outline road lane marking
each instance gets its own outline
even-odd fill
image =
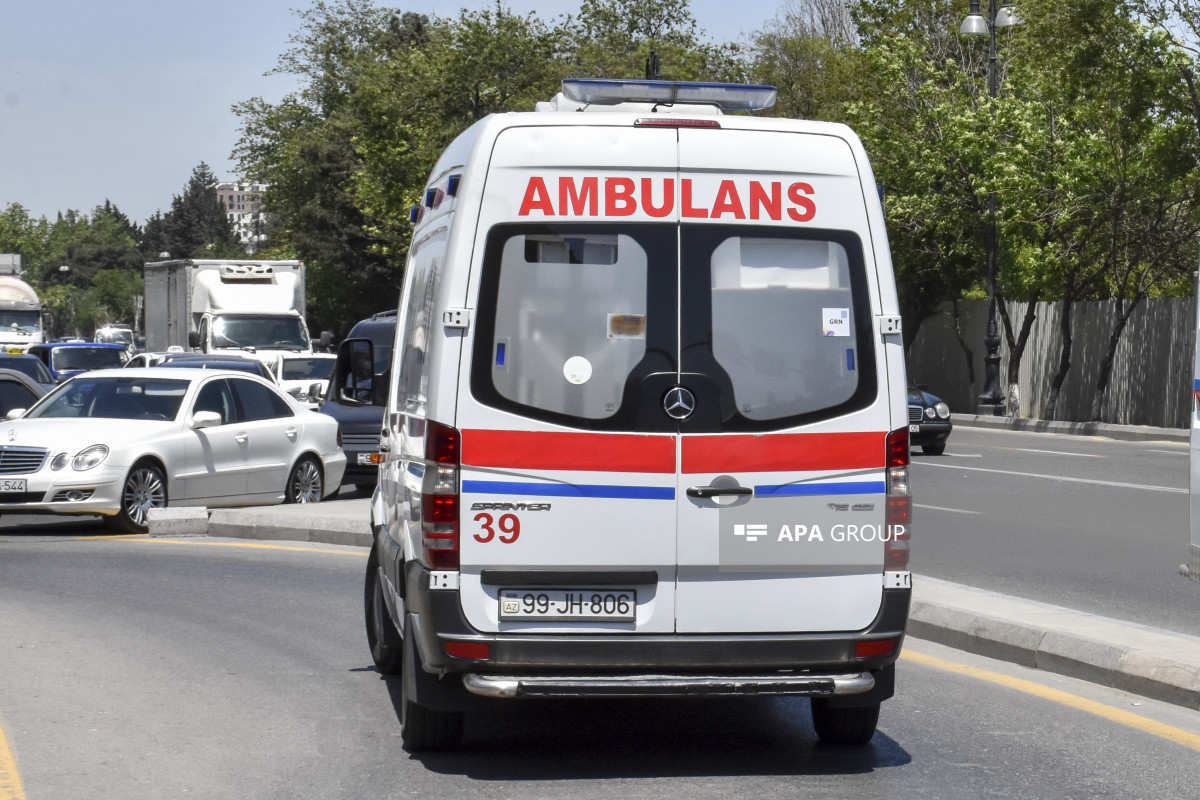
[[[947,660],[906,649],[901,654],[901,658],[924,666],[965,676],[1002,686],[1099,716],[1105,719],[1176,743],[1200,753],[1200,735],[1153,720],[1121,709],[1031,681]]]
[[[1096,454],[1075,453],[1063,451],[1028,448],[1013,448],[1021,452],[1027,452],[1067,456],[1081,457],[1102,458],[1103,456]]]
[[[1191,454],[1186,451],[1171,450],[1153,449],[1149,449],[1145,452],[1160,453],[1181,456],[1187,456]]]
[[[11,750],[6,736],[2,728],[0,728],[0,800],[27,800],[17,768],[15,758]]]
[[[977,515],[982,515],[983,512],[934,506],[922,504],[912,504],[917,508],[954,513]]]
[[[1121,488],[1126,488],[1175,493],[1188,493],[1190,489],[1150,485],[1146,485],[1053,475],[1022,472],[934,463],[926,461],[912,462],[934,467],[999,474],[1021,477],[1089,484]]]
[[[960,458],[982,458],[983,454],[955,453],[945,453],[942,455],[946,456]]]

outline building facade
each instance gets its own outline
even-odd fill
[[[252,254],[267,244],[269,238],[267,220],[262,208],[262,198],[266,188],[265,184],[227,181],[216,183],[217,197],[226,210],[227,217],[234,229],[239,241],[246,249],[248,254]]]

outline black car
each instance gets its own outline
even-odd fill
[[[319,411],[339,421],[342,448],[347,460],[343,483],[371,489],[377,483],[379,443],[386,403],[397,320],[396,311],[384,311],[356,323],[340,346],[334,379]],[[365,339],[372,343],[373,363],[369,371],[363,364],[364,374],[351,379],[352,388],[346,388],[346,381],[339,382],[337,376],[351,369],[351,351],[354,341]]]
[[[263,378],[271,382],[276,383],[274,375],[266,365],[256,359],[237,356],[216,356],[204,354],[181,353],[183,354],[168,354],[153,365],[157,367],[179,368],[226,369],[248,372]]]
[[[949,406],[938,397],[926,391],[920,386],[910,383],[908,387],[908,403],[909,437],[910,446],[920,446],[925,455],[940,455],[944,452],[947,440],[952,429],[951,414]]]
[[[9,354],[2,354],[0,358],[0,369],[14,370],[23,373],[39,384],[46,392],[52,389],[57,385],[55,380],[42,360],[35,355]]]

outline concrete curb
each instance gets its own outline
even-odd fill
[[[1092,422],[1070,422],[1023,418],[988,416],[969,414],[952,413],[951,420],[957,426],[1071,435],[1096,436],[1125,441],[1165,441],[1186,442],[1190,441],[1190,430]]]
[[[1121,621],[918,575],[915,579],[907,634],[962,650],[1084,680],[1200,711],[1200,638]],[[370,499],[355,499],[310,505],[222,509],[165,509],[150,516],[150,534],[156,536],[193,535],[370,547]]]
[[[1200,710],[1200,638],[1125,622],[921,576],[914,576],[914,593],[908,629],[910,635],[974,653],[1093,682],[1146,697]]]

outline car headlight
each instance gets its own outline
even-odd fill
[[[60,453],[55,456],[51,463],[51,469],[54,471],[58,471],[66,467],[71,460],[71,456],[64,452],[65,453]]]
[[[934,408],[930,407],[926,407],[923,412],[924,416],[930,419],[933,419],[936,413]]]
[[[72,461],[72,468],[78,471],[86,471],[102,463],[109,453],[109,448],[105,445],[100,444],[91,446],[79,452]]]
[[[937,416],[942,419],[949,419],[951,411],[945,402],[939,402],[935,407]]]

